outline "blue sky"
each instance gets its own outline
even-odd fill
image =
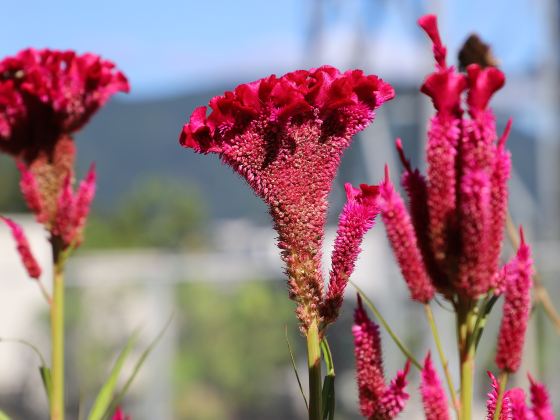
[[[305,36],[310,13],[310,0],[226,0],[210,1],[172,0],[162,1],[100,0],[93,2],[67,0],[63,1],[35,1],[22,6],[19,1],[2,2],[3,23],[0,27],[0,56],[10,55],[28,46],[96,52],[116,62],[130,78],[133,88],[132,98],[173,94],[218,82],[244,81],[274,72],[279,73],[307,65]],[[382,64],[373,68],[393,73],[403,67],[403,73],[415,71],[419,57],[425,57],[427,44],[414,24],[417,17],[436,2],[405,0],[325,0],[329,6],[325,18],[323,45],[320,61],[344,67],[353,64],[347,56],[358,26],[366,35],[366,44],[376,45],[373,56],[364,65],[372,61]],[[539,23],[542,13],[536,5],[542,3],[529,0],[466,0],[442,2],[440,8],[443,36],[453,52],[469,32],[476,30],[492,43],[507,73],[519,72],[536,63],[543,54],[544,28]]]

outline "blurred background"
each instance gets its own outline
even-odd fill
[[[400,0],[177,1],[142,2],[101,0],[94,2],[57,1],[33,3],[3,2],[0,30],[0,57],[6,57],[28,46],[95,52],[114,61],[130,78],[132,93],[114,98],[77,137],[80,176],[94,160],[99,173],[97,194],[84,245],[70,263],[68,278],[67,341],[69,418],[76,418],[79,404],[88,408],[127,338],[140,326],[141,343],[136,358],[173,315],[170,327],[144,366],[123,406],[136,419],[274,419],[305,418],[305,410],[291,366],[285,330],[293,347],[300,372],[306,378],[304,341],[298,332],[266,208],[237,177],[214,156],[201,156],[178,146],[178,134],[193,109],[236,85],[275,73],[330,64],[342,69],[358,68],[379,75],[396,87],[397,98],[382,107],[374,124],[359,135],[345,156],[333,190],[325,255],[330,255],[337,216],[343,206],[343,183],[378,183],[386,161],[395,175],[401,170],[392,144],[399,135],[414,164],[424,168],[423,153],[430,103],[417,90],[432,66],[431,46],[415,22],[424,13],[437,13],[451,63],[470,32],[476,32],[491,45],[508,80],[493,102],[501,131],[510,115],[515,121],[509,143],[514,169],[510,185],[512,219],[524,226],[535,251],[536,266],[556,306],[560,296],[560,151],[559,147],[560,75],[560,2],[556,0],[439,1]],[[431,346],[431,337],[419,306],[409,301],[380,224],[369,233],[353,279],[366,291],[419,359]],[[0,228],[0,338],[25,339],[35,343],[48,358],[48,312],[35,285],[25,277],[7,229]],[[37,369],[39,359],[28,349],[12,342],[0,342],[0,407],[16,419],[46,419],[47,406]],[[535,307],[529,329],[526,363],[511,383],[527,387],[527,370],[546,383],[560,405],[560,338],[540,306]],[[337,371],[338,419],[358,419],[350,325],[355,293],[350,286],[341,320],[328,332]],[[44,233],[26,212],[17,187],[18,175],[12,160],[0,159],[0,212],[21,221],[46,272],[50,259]],[[481,419],[488,381],[483,371],[493,368],[493,351],[500,310],[496,307],[483,339],[475,392]],[[435,309],[454,372],[456,368],[452,315],[444,308]],[[388,379],[405,363],[387,335],[383,336]],[[402,418],[421,418],[417,392],[411,389],[412,399]],[[418,385],[417,372],[412,372],[411,387]],[[506,245],[503,258],[509,258],[513,249]]]

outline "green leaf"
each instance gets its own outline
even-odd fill
[[[291,359],[292,367],[294,371],[299,387],[302,397],[306,406],[307,410],[309,410],[309,407],[307,399],[303,390],[302,384],[298,373],[292,348],[288,337],[288,333],[287,324],[285,327],[285,336],[288,347],[289,352]]]
[[[39,367],[39,369],[41,377],[49,403],[50,404],[52,393],[52,378],[51,371],[49,367],[43,365]]]
[[[1,409],[0,411],[0,420],[11,420],[11,418],[5,414]]]
[[[335,404],[335,373],[333,360],[331,351],[326,338],[323,338],[321,342],[321,348],[327,369],[327,374],[324,379],[322,391],[322,420],[334,420]]]
[[[141,355],[134,367],[132,373],[121,390],[115,396],[112,401],[105,413],[103,418],[107,418],[111,416],[126,394],[128,390],[141,368],[147,358],[159,342],[170,325],[173,318],[173,314],[172,314],[162,329]]]
[[[101,389],[93,405],[87,420],[102,420],[113,399],[113,396],[121,370],[129,354],[136,343],[138,338],[138,332],[135,332],[129,339],[126,345],[121,352],[112,369],[109,377]]]

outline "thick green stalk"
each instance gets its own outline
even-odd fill
[[[321,420],[322,394],[321,356],[320,340],[317,322],[313,321],[307,332],[307,349],[308,359],[309,381],[309,420]]]
[[[51,307],[51,348],[52,362],[51,366],[52,376],[52,397],[50,403],[50,408],[51,420],[64,420],[64,318],[64,262],[54,240],[53,241],[53,254],[54,264],[53,291]]]
[[[449,364],[445,355],[441,342],[433,314],[433,313],[429,304],[425,304],[424,307],[426,316],[428,320],[432,333],[437,349],[442,366],[444,371],[452,402],[453,407],[456,413],[457,417],[459,417],[459,404],[449,369]]]
[[[460,391],[461,411],[460,420],[471,420],[472,416],[473,381],[475,358],[475,347],[472,338],[474,326],[474,312],[472,308],[472,302],[464,302],[467,304],[461,305],[457,308],[458,312],[458,329],[459,349],[461,365],[461,387]]]

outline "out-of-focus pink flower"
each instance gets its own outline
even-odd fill
[[[132,420],[132,417],[128,415],[125,414],[121,407],[117,407],[112,417],[112,420]]]
[[[450,419],[447,398],[441,382],[432,363],[430,354],[429,352],[425,359],[421,375],[421,383],[420,388],[426,420],[446,420]]]
[[[375,76],[364,75],[362,71],[354,70],[343,73],[332,67],[325,66],[317,69],[295,71],[278,78],[274,75],[251,83],[240,85],[232,92],[213,98],[210,102],[211,113],[207,115],[206,106],[195,109],[180,136],[180,144],[201,153],[217,153],[221,159],[246,180],[255,192],[269,207],[282,251],[282,258],[286,262],[290,295],[299,304],[296,310],[304,332],[314,319],[322,325],[320,310],[323,299],[323,280],[321,272],[321,251],[328,205],[327,198],[343,152],[349,145],[353,135],[364,128],[374,119],[374,110],[395,95],[391,86]]]
[[[22,228],[12,220],[1,215],[0,218],[10,229],[13,237],[16,243],[18,253],[27,272],[30,277],[38,280],[40,278],[42,270],[32,252],[26,236]]]
[[[533,416],[534,420],[554,420],[555,416],[554,415],[552,404],[550,400],[549,394],[544,385],[534,380],[534,378],[528,374],[530,382],[531,412]]]
[[[388,420],[396,417],[402,410],[409,396],[405,391],[407,374],[410,366],[408,361],[403,371],[399,371],[388,388],[385,382],[382,361],[382,351],[379,327],[369,319],[363,307],[360,297],[358,295],[358,306],[355,311],[354,318],[354,324],[352,328],[354,339],[357,379],[361,414],[368,419]]]
[[[410,217],[400,196],[395,190],[389,178],[388,170],[386,166],[385,180],[380,186],[380,204],[381,213],[386,229],[388,238],[410,292],[412,299],[426,304],[433,297],[435,290],[426,269]]]
[[[57,212],[55,220],[51,230],[52,234],[62,240],[64,247],[72,246],[77,247],[82,241],[83,232],[91,204],[95,194],[95,189],[96,177],[95,166],[92,164],[84,180],[82,180],[76,192],[73,192],[71,176],[68,176],[58,198]]]
[[[347,201],[341,213],[332,258],[329,287],[324,300],[321,311],[325,325],[332,322],[337,318],[343,299],[344,290],[353,271],[358,256],[361,251],[360,245],[365,234],[373,225],[375,218],[379,212],[378,201],[379,187],[362,184],[358,190],[348,183],[345,186]]]
[[[522,228],[520,230],[521,242],[514,260],[508,266],[506,277],[505,296],[502,319],[499,332],[496,356],[496,364],[502,370],[509,372],[516,372],[521,364],[524,342],[528,319],[530,314],[531,298],[530,294],[532,283],[533,268],[530,248],[525,242]]]
[[[44,155],[51,160],[56,144],[62,137],[70,135],[81,128],[98,109],[116,92],[128,92],[129,86],[124,74],[116,70],[114,64],[93,54],[79,55],[72,51],[66,51],[25,49],[14,56],[0,61],[0,149],[30,164],[40,155]]]
[[[493,420],[496,409],[497,402],[499,394],[500,384],[496,377],[489,371],[487,373],[490,378],[491,382],[491,391],[487,395],[487,404],[486,402],[487,410],[487,420]],[[499,418],[499,420],[512,420],[512,405],[509,397],[506,391],[502,399],[502,406]]]

